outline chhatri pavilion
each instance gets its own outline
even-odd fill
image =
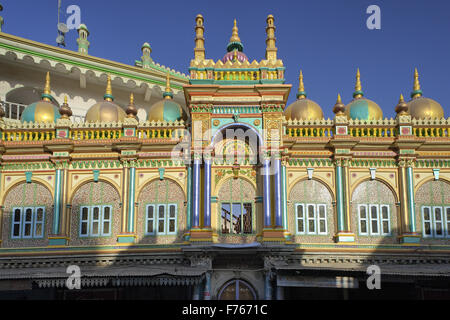
[[[401,98],[392,104],[397,117],[388,120],[377,103],[364,95],[361,74],[357,69],[354,97],[346,106],[338,93],[335,106],[320,106],[307,93],[304,76],[300,71],[296,102],[287,105],[292,86],[285,81],[285,68],[276,46],[274,16],[266,17],[266,58],[251,61],[244,52],[236,21],[224,56],[215,60],[205,57],[204,16],[195,17],[195,50],[187,75],[153,61],[150,43],[142,45],[142,56],[131,66],[89,55],[89,30],[85,24],[79,25],[78,53],[4,33],[5,26],[0,18],[0,250],[0,299],[147,299],[242,300],[322,298],[355,299],[379,297],[412,299],[449,297],[450,271],[450,118],[446,119],[442,105],[422,93],[418,70],[414,70],[412,99]],[[382,290],[369,290],[366,285],[368,266],[377,265],[382,272]],[[68,266],[78,266],[81,271],[81,290],[67,288]],[[324,108],[333,109],[334,119],[324,119]]]

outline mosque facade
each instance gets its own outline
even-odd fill
[[[385,118],[379,104],[365,97],[359,69],[352,101],[344,105],[339,94],[333,110],[334,119],[324,119],[323,108],[307,96],[304,75],[300,72],[296,102],[286,105],[293,86],[285,81],[285,68],[276,48],[275,19],[271,14],[266,18],[266,59],[250,61],[244,52],[236,21],[224,57],[216,60],[206,58],[204,17],[195,17],[195,50],[187,75],[154,62],[148,42],[142,46],[142,57],[132,66],[90,56],[87,25],[79,25],[78,53],[0,32],[0,282],[0,298],[79,299],[133,299],[256,300],[322,298],[349,299],[386,297],[417,299],[449,296],[450,251],[450,122],[440,104],[422,93],[417,69],[410,101],[400,96],[394,120]],[[368,270],[380,270],[382,291],[367,288]],[[70,287],[77,282],[67,267],[79,268],[80,289]]]

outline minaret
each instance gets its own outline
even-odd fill
[[[267,24],[266,31],[267,35],[266,44],[266,60],[275,61],[277,60],[277,52],[276,43],[275,32],[276,28],[274,24],[274,19],[273,15],[269,15],[267,18]]]
[[[143,56],[141,57],[142,65],[143,68],[150,68],[151,65],[153,61],[151,57],[152,49],[149,43],[145,42],[147,43],[144,43],[141,50],[142,50],[142,52]]]
[[[2,32],[2,27],[4,23],[3,17],[1,15],[0,18],[0,32]],[[3,7],[0,3],[0,12],[3,11]]]
[[[422,92],[419,80],[419,74],[417,68],[415,68],[414,77],[414,84],[413,91],[411,94],[411,98],[413,98],[413,99],[422,97]]]
[[[78,51],[79,53],[87,55],[90,44],[91,43],[87,40],[89,35],[89,32],[85,24],[80,24],[79,28],[78,29],[79,38],[77,39],[78,47]]]
[[[173,99],[173,92],[170,85],[170,74],[171,73],[167,72],[166,84],[166,88],[164,94],[163,92],[163,97],[166,99]]]
[[[305,99],[307,96],[304,85],[303,79],[303,75],[302,70],[300,70],[299,81],[299,87],[297,95],[297,99]]]
[[[204,29],[204,19],[203,17],[200,13],[196,18],[196,25],[195,30],[196,34],[195,43],[194,56],[196,61],[201,61],[205,60],[205,46]]]
[[[354,99],[358,99],[363,97],[364,96],[364,92],[362,91],[361,78],[360,71],[358,67],[357,71],[356,80],[355,91],[353,95]]]

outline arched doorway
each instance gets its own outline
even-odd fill
[[[242,280],[236,279],[226,283],[219,292],[218,300],[256,300],[256,294],[254,289],[246,282]]]

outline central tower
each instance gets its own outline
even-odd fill
[[[285,196],[281,188],[283,176],[282,163],[282,130],[284,118],[283,112],[292,86],[285,83],[283,62],[277,58],[274,18],[270,14],[267,19],[267,39],[266,60],[250,62],[244,51],[244,46],[239,36],[237,21],[234,21],[232,35],[223,58],[218,60],[206,59],[204,36],[204,18],[199,14],[196,18],[196,46],[194,50],[195,56],[190,65],[190,85],[183,87],[192,122],[192,202],[191,212],[192,226],[190,234],[190,241],[237,243],[246,243],[258,241],[284,242],[283,215],[283,200]]]

